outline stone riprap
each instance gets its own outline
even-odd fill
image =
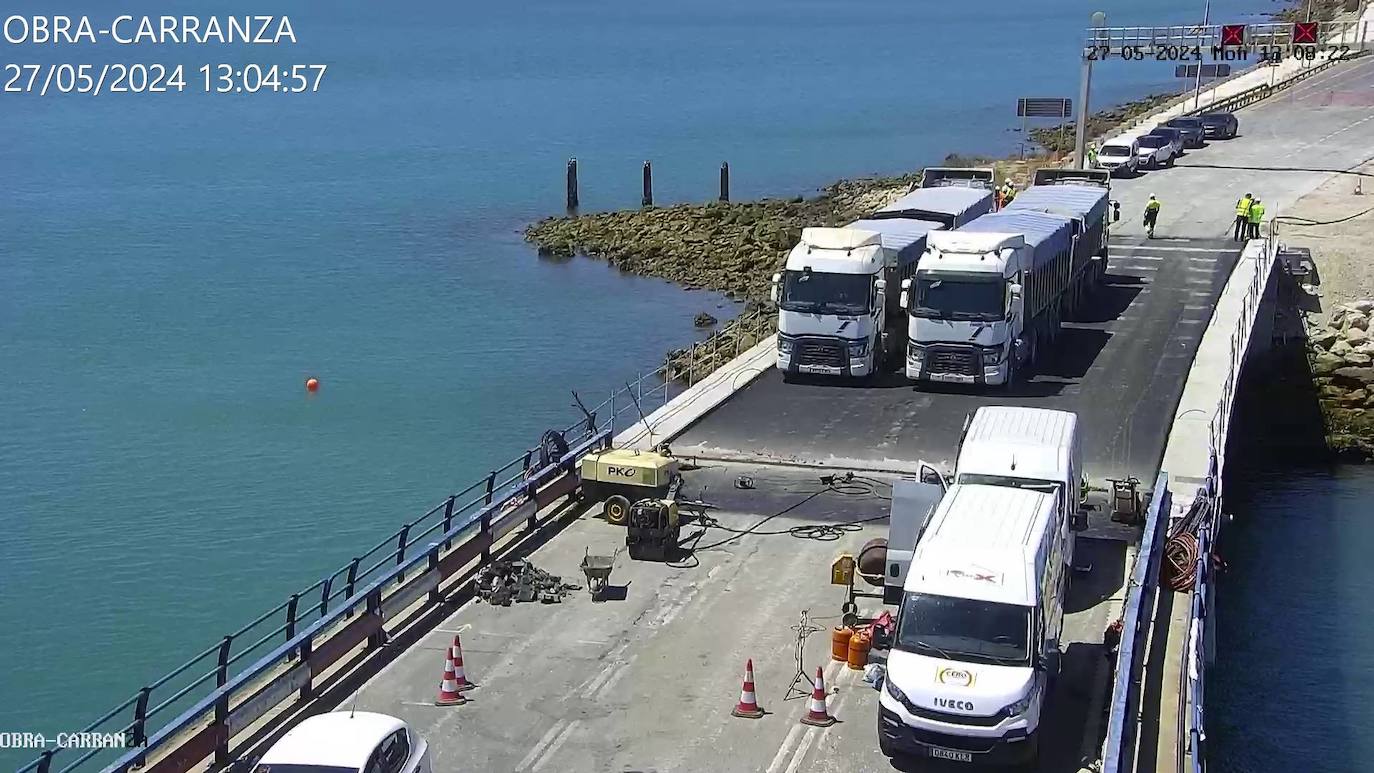
[[[1374,300],[1362,300],[1336,307],[1327,323],[1316,326],[1308,332],[1309,362],[1325,419],[1328,444],[1332,450],[1342,453],[1353,453],[1368,457],[1374,450],[1374,354],[1374,334],[1371,330],[1371,316],[1374,312]]]

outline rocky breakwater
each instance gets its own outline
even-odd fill
[[[1358,455],[1367,458],[1374,456],[1374,328],[1374,300],[1362,300],[1337,307],[1327,322],[1308,331],[1309,360],[1325,422],[1328,446],[1337,453]]]
[[[695,382],[730,360],[732,356],[772,333],[776,320],[768,301],[771,275],[782,268],[787,253],[799,240],[803,227],[839,226],[875,211],[919,184],[919,173],[901,176],[847,180],[831,184],[814,198],[766,199],[750,202],[689,204],[547,218],[530,226],[524,235],[543,255],[563,257],[581,255],[604,260],[623,271],[666,279],[687,288],[714,290],[746,303],[746,311],[694,347],[669,353],[666,365],[668,378]]]

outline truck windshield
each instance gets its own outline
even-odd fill
[[[979,276],[921,273],[917,276],[915,301],[912,306],[912,314],[918,317],[958,320],[995,321],[1004,318],[1003,280],[999,275]]]
[[[900,611],[896,645],[899,650],[927,656],[968,662],[1020,666],[1030,664],[1029,632],[1031,628],[1032,607],[928,594],[906,593]]]
[[[1033,490],[1043,493],[1056,494],[1061,484],[1054,481],[1026,478],[1017,478],[995,475],[965,473],[958,476],[958,484],[978,484],[1002,487],[1012,487]]]
[[[871,299],[872,277],[864,274],[842,274],[819,272],[806,272],[790,270],[784,272],[779,305],[784,310],[798,312],[835,315],[859,315],[869,313]]]

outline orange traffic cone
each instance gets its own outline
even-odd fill
[[[458,692],[464,692],[472,689],[477,686],[466,679],[461,647],[459,636],[455,634],[454,642],[451,648],[451,656],[453,664],[455,676],[455,680]]]
[[[742,690],[738,704],[731,712],[733,716],[744,718],[759,718],[764,716],[764,712],[757,703],[755,692],[752,659],[749,659],[746,664],[746,668]]]
[[[818,667],[813,687],[813,692],[808,712],[801,719],[801,723],[815,726],[826,727],[835,723],[836,719],[828,714],[828,709],[826,703],[826,693],[822,669]]]
[[[435,705],[442,706],[460,705],[466,703],[466,699],[460,694],[458,685],[455,678],[454,665],[451,648],[445,658],[445,668],[438,695],[435,701]]]

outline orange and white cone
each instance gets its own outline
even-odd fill
[[[446,654],[444,671],[438,695],[435,701],[435,705],[442,706],[460,705],[466,703],[466,699],[460,694],[458,685],[455,678],[454,664],[451,649]]]
[[[830,726],[836,722],[835,718],[829,715],[826,703],[826,692],[822,669],[818,667],[816,676],[813,686],[813,691],[808,711],[801,719],[802,724],[824,727]]]
[[[477,686],[466,679],[461,647],[459,636],[455,634],[454,641],[450,652],[455,674],[455,680],[458,692],[464,692],[472,689]]]
[[[752,658],[746,662],[746,668],[742,690],[738,704],[731,712],[733,716],[744,718],[759,718],[764,716],[764,712],[758,705],[755,694]]]

